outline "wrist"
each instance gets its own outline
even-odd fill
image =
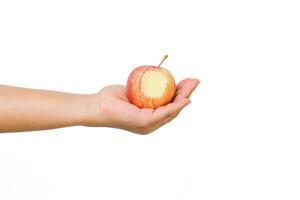
[[[97,95],[95,94],[90,94],[86,95],[80,95],[79,111],[80,115],[77,125],[86,126],[102,126],[101,114],[99,111],[97,100]]]

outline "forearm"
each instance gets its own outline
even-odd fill
[[[94,108],[92,95],[86,95],[74,94],[50,91],[38,90],[13,87],[0,85],[0,132],[10,132],[27,131],[49,129],[71,126],[82,125],[88,124],[92,117],[93,109]]]

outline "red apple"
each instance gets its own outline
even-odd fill
[[[171,102],[175,95],[176,90],[176,86],[175,81],[172,75],[169,71],[165,69],[160,67],[163,62],[168,57],[166,54],[161,62],[158,66],[151,66],[147,65],[138,67],[133,70],[130,74],[127,81],[127,95],[130,102],[141,108],[156,108],[167,104]]]

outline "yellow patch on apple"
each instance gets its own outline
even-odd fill
[[[162,97],[165,92],[167,84],[167,80],[166,75],[158,71],[146,71],[142,78],[141,86],[141,90],[145,96],[149,97],[150,98],[158,98]]]

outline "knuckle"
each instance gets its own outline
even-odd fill
[[[156,127],[157,123],[153,118],[149,117],[140,117],[136,124],[135,131],[135,133],[142,135],[146,135],[152,133],[155,129],[155,125]]]
[[[169,118],[173,116],[173,112],[169,111],[166,113],[166,117]]]
[[[142,121],[137,128],[137,133],[142,134],[140,135],[145,135],[150,133],[153,132],[152,124],[148,121]]]
[[[136,132],[141,135],[147,135],[153,132],[155,130],[151,129],[140,129]]]

